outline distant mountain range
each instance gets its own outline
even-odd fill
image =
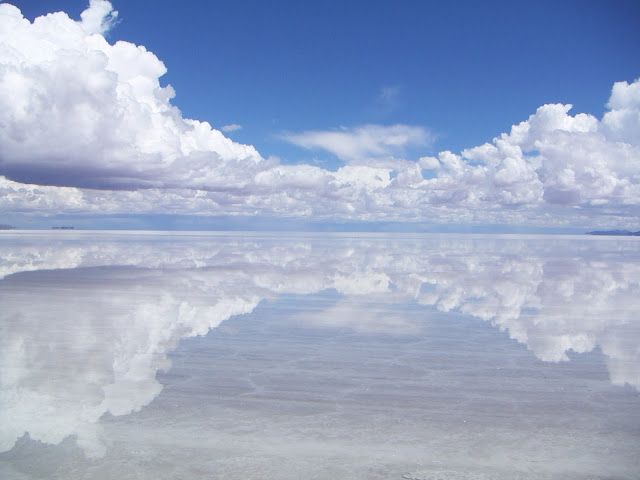
[[[587,232],[587,234],[592,235],[599,235],[620,236],[640,236],[640,231],[632,232],[634,231],[622,230],[607,230],[603,231],[595,231]]]

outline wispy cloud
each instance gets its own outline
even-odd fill
[[[226,133],[230,133],[238,131],[242,129],[243,128],[241,125],[237,124],[229,124],[221,127],[221,130]]]
[[[317,149],[324,150],[333,154],[345,162],[350,162],[369,159],[384,158],[402,155],[408,147],[427,147],[431,144],[433,137],[429,130],[423,127],[399,124],[387,126],[382,125],[369,124],[352,128],[343,128],[335,130],[313,130],[296,133],[285,133],[280,137],[290,143],[308,149]]]
[[[402,88],[398,85],[389,85],[381,87],[376,97],[375,102],[374,109],[377,114],[386,115],[397,109],[400,105],[402,96]]]

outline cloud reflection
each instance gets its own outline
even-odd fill
[[[569,352],[586,352],[599,348],[604,355],[612,383],[640,388],[640,255],[637,241],[604,239],[434,236],[357,237],[294,237],[284,240],[275,237],[123,235],[90,237],[79,234],[52,237],[5,234],[0,242],[0,362],[0,451],[8,451],[26,431],[32,439],[54,444],[73,434],[88,456],[102,457],[106,447],[98,421],[104,415],[126,415],[147,405],[163,390],[155,374],[170,367],[168,355],[182,338],[205,334],[229,318],[252,312],[261,301],[289,294],[306,295],[335,289],[341,298],[326,311],[301,314],[299,320],[323,327],[349,329],[361,333],[412,335],[421,330],[414,315],[403,315],[400,305],[423,305],[425,312],[457,312],[482,319],[505,331],[543,361],[567,361]]]

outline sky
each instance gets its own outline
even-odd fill
[[[634,1],[562,2],[187,2],[124,1],[23,1],[0,5],[0,222],[37,227],[61,221],[89,227],[192,228],[265,228],[340,225],[391,225],[401,229],[539,229],[640,228],[640,28],[640,4]]]

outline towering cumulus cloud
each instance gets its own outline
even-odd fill
[[[432,140],[427,129],[405,125],[384,126],[368,125],[337,131],[290,132],[280,138],[306,148],[321,148],[345,162],[336,172],[305,164],[283,165],[260,154],[253,146],[236,143],[206,122],[184,118],[173,102],[174,90],[159,83],[167,68],[154,54],[129,42],[108,42],[103,35],[114,25],[118,14],[106,0],[93,0],[77,21],[60,11],[28,21],[14,5],[0,4],[0,211],[28,213],[176,213],[206,215],[273,215],[360,220],[517,223],[632,226],[640,214],[640,81],[615,83],[603,118],[585,114],[571,114],[571,105],[553,104],[541,106],[532,116],[488,143],[456,153],[447,151],[413,160],[404,158],[405,146],[421,147]]]
[[[162,187],[181,186],[210,188],[242,183],[244,177],[262,164],[263,160],[254,148],[234,143],[207,123],[183,118],[179,110],[170,103],[175,93],[170,86],[160,87],[159,78],[167,72],[165,66],[155,55],[144,48],[127,42],[108,43],[101,34],[113,23],[114,13],[109,2],[94,0],[77,23],[62,12],[38,18],[32,23],[24,19],[17,8],[6,4],[0,6],[1,23],[0,32],[1,55],[0,96],[2,115],[1,151],[3,173],[19,181],[81,187]]]

